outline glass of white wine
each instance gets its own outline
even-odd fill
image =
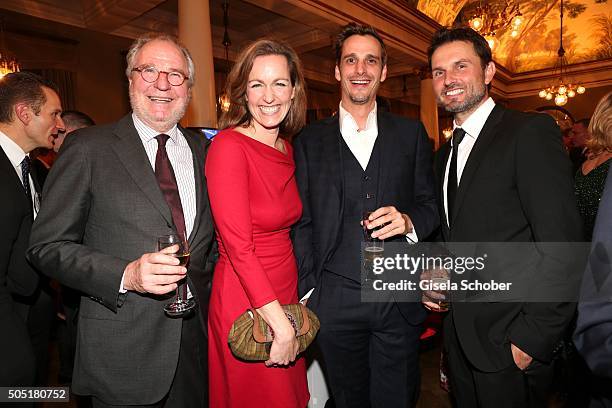
[[[187,299],[187,284],[185,279],[177,285],[175,300],[165,305],[164,310],[167,315],[171,317],[183,317],[195,307],[195,301],[192,299]],[[183,234],[167,234],[169,235],[160,236],[157,241],[158,247],[158,251],[173,246],[178,245],[177,251],[168,255],[176,257],[179,261],[179,265],[187,267],[188,265],[190,254],[189,245],[185,236],[180,236]]]

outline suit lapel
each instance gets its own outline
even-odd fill
[[[192,244],[200,225],[200,220],[204,211],[203,207],[206,203],[205,199],[207,194],[204,190],[205,181],[204,170],[204,153],[200,147],[200,141],[195,140],[191,132],[181,127],[178,127],[186,139],[192,152],[193,163],[194,167],[194,178],[196,197],[196,212],[193,227],[190,235],[188,239],[189,243]]]
[[[330,208],[327,213],[329,218],[325,223],[329,228],[329,236],[334,238],[330,240],[330,245],[326,250],[321,259],[323,262],[329,258],[337,246],[337,242],[340,235],[339,233],[342,223],[344,208],[344,175],[343,160],[347,159],[343,153],[343,140],[340,131],[338,113],[329,119],[329,124],[324,135],[321,135],[321,145],[323,150],[321,157],[322,161],[325,165],[323,172],[328,176],[331,190],[329,194],[336,194],[338,198],[337,201],[327,199],[328,205],[336,201],[338,208]]]
[[[115,153],[135,183],[136,183],[143,193],[159,211],[170,226],[174,225],[169,207],[162,194],[160,189],[152,167],[141,140],[133,124],[131,115],[127,115],[118,122],[115,130],[115,134],[118,138],[112,147]]]
[[[500,105],[495,105],[494,109],[492,110],[471,151],[462,174],[458,189],[452,218],[456,220],[471,182],[475,175],[482,160],[485,156],[489,146],[497,134],[496,129],[503,116],[504,110]]]
[[[438,154],[436,165],[436,171],[438,186],[438,196],[440,199],[438,200],[439,212],[442,216],[442,223],[441,227],[443,231],[444,237],[448,237],[448,218],[445,209],[445,205],[444,182],[446,170],[446,165],[448,161],[451,151],[450,141],[442,146],[437,154]]]
[[[388,179],[388,173],[393,166],[390,162],[393,152],[393,148],[396,144],[394,139],[396,132],[393,132],[391,128],[391,124],[387,117],[380,113],[378,113],[377,120],[378,133],[376,143],[380,144],[378,147],[380,152],[379,169],[378,190],[376,200],[379,207],[384,204],[383,195],[386,190],[387,192],[385,183]]]
[[[343,162],[342,143],[343,143],[339,125],[338,115],[337,114],[328,120],[330,120],[330,122],[325,135],[321,135],[322,139],[322,160],[327,166],[331,184],[337,191],[342,199],[343,195],[343,186],[344,182],[343,177]]]
[[[16,191],[20,191],[24,201],[25,206],[27,202],[27,197],[22,183],[13,167],[12,163],[2,148],[0,146],[0,172],[5,174],[4,180],[6,180],[13,185]]]

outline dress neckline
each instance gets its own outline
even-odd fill
[[[284,139],[281,139],[287,153],[284,153],[275,148],[270,146],[239,131],[234,128],[226,130],[235,134],[239,139],[250,145],[255,149],[266,156],[271,160],[281,163],[293,165],[293,157],[290,143]]]

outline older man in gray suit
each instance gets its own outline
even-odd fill
[[[210,274],[207,265],[213,234],[213,230],[203,172],[207,141],[176,125],[188,106],[194,71],[190,53],[171,36],[163,34],[149,34],[136,40],[127,55],[127,73],[133,113],[112,124],[78,130],[84,137],[68,138],[50,173],[43,194],[44,202],[31,235],[29,260],[44,273],[85,294],[81,300],[73,389],[78,394],[91,395],[94,407],[122,406],[199,407],[207,405],[206,320]],[[169,252],[173,250],[156,252],[157,237],[175,232],[186,232],[191,250],[188,278],[190,292],[199,306],[191,317],[171,318],[164,315],[164,306],[187,272]]]

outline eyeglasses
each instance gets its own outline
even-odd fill
[[[173,86],[180,86],[189,78],[179,71],[174,71],[170,72],[158,70],[155,66],[144,66],[142,67],[133,68],[131,72],[139,72],[142,78],[145,82],[152,83],[157,81],[161,73],[166,74],[168,82]]]

